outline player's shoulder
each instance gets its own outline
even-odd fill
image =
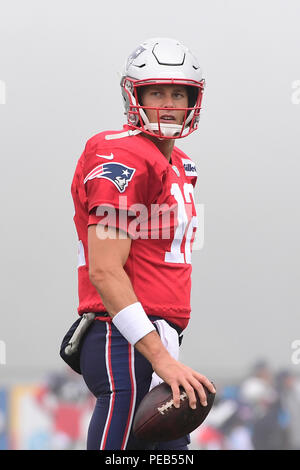
[[[97,164],[113,162],[130,165],[138,168],[147,172],[153,169],[159,173],[165,171],[167,167],[167,161],[162,157],[161,153],[157,150],[156,146],[141,134],[135,131],[130,130],[129,126],[124,125],[123,130],[111,130],[100,132],[88,139],[85,148],[85,163],[88,168],[96,163]]]
[[[179,160],[182,165],[184,169],[185,175],[189,177],[197,177],[197,170],[195,162],[185,153],[180,149],[178,147],[174,147],[174,152],[177,160]]]
[[[109,148],[118,147],[118,141],[122,138],[122,143],[125,147],[128,140],[130,134],[124,125],[123,130],[106,130],[99,132],[88,139],[86,143],[86,152],[92,152],[100,148],[105,148],[105,147]]]

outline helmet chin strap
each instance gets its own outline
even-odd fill
[[[149,123],[149,125],[145,125],[146,130],[153,131],[160,131],[162,135],[168,137],[172,137],[178,134],[182,131],[182,125],[174,124],[170,124],[164,123],[159,125],[158,123]]]
[[[151,132],[155,131],[159,132],[160,131],[163,136],[168,137],[173,137],[177,134],[180,134],[182,130],[182,125],[174,124],[162,123],[158,124],[158,122],[152,123],[149,120],[144,110],[140,108],[140,113],[142,118],[144,122],[145,129]],[[185,135],[186,131],[189,129],[185,129],[181,135]]]

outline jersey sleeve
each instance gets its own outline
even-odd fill
[[[103,208],[104,215],[99,215],[95,207],[90,213],[88,219],[88,226],[93,225],[97,225],[99,224],[105,227],[109,226],[115,228],[119,229],[128,234],[132,238],[136,238],[136,232],[133,228],[131,224],[134,220],[136,216],[129,216],[126,211],[120,211],[119,209],[115,209],[113,213],[105,212],[105,208]]]
[[[107,215],[106,209],[111,210],[112,214],[114,209],[121,213],[125,211],[129,217],[128,222],[140,209],[145,214],[150,214],[151,204],[155,202],[157,198],[163,189],[163,183],[166,171],[165,168],[147,160],[143,156],[133,152],[125,148],[119,148],[108,151],[107,147],[102,150],[94,147],[90,149],[86,146],[86,153],[83,174],[89,214],[89,224],[98,223],[105,219],[104,215]]]

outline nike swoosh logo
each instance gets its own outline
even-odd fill
[[[114,158],[114,156],[111,152],[111,155],[101,155],[97,154],[95,155],[101,158],[109,159],[110,160]]]

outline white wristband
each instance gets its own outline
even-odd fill
[[[134,345],[141,339],[149,333],[155,329],[154,325],[149,319],[142,306],[140,302],[137,302],[126,307],[119,312],[113,317],[112,322],[120,332],[127,340],[130,344]]]

